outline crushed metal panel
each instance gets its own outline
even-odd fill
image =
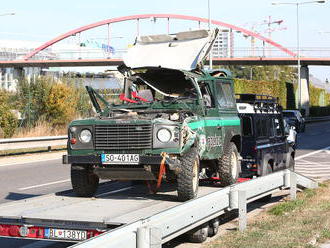
[[[132,68],[149,67],[159,67],[183,70],[194,70],[208,54],[218,33],[218,29],[210,31],[206,30],[202,30],[183,32],[171,35],[159,35],[145,36],[138,38],[136,43],[133,47],[129,48],[127,53],[124,57],[124,62],[127,66]]]

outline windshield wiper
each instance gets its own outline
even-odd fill
[[[88,93],[94,107],[97,113],[101,113],[102,111],[102,110],[97,100],[98,99],[104,104],[109,107],[110,105],[106,100],[91,87],[89,86],[85,86],[86,89]]]

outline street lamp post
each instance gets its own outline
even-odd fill
[[[208,0],[208,29],[211,30],[211,15],[210,0]],[[211,71],[213,68],[213,53],[212,55],[213,51],[212,48],[211,48],[209,56],[209,66]]]
[[[299,112],[301,109],[301,70],[300,51],[300,47],[299,28],[299,6],[305,4],[320,3],[324,3],[327,1],[323,0],[313,0],[315,1],[295,2],[273,2],[272,5],[296,5],[296,19],[297,39],[297,55],[296,53],[297,61],[297,66],[298,88],[298,106]]]

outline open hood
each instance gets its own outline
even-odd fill
[[[215,39],[218,33],[218,29],[209,31],[207,30],[200,30],[185,32],[181,32],[176,34],[154,35],[138,37],[134,46],[128,49],[127,53],[124,57],[124,62],[129,68],[152,67],[159,67],[183,70],[191,70],[196,69],[203,59],[207,56],[211,49]]]

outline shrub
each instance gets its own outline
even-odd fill
[[[17,126],[18,121],[14,114],[11,111],[10,107],[8,103],[9,96],[7,92],[1,90],[0,93],[0,125],[1,133],[0,135],[4,137],[4,138],[8,138],[12,136],[14,133]]]
[[[76,114],[77,102],[77,98],[73,88],[66,85],[62,83],[56,83],[51,86],[47,100],[45,104],[45,109],[46,119],[50,122],[55,126],[59,126],[64,125],[75,118]]]

